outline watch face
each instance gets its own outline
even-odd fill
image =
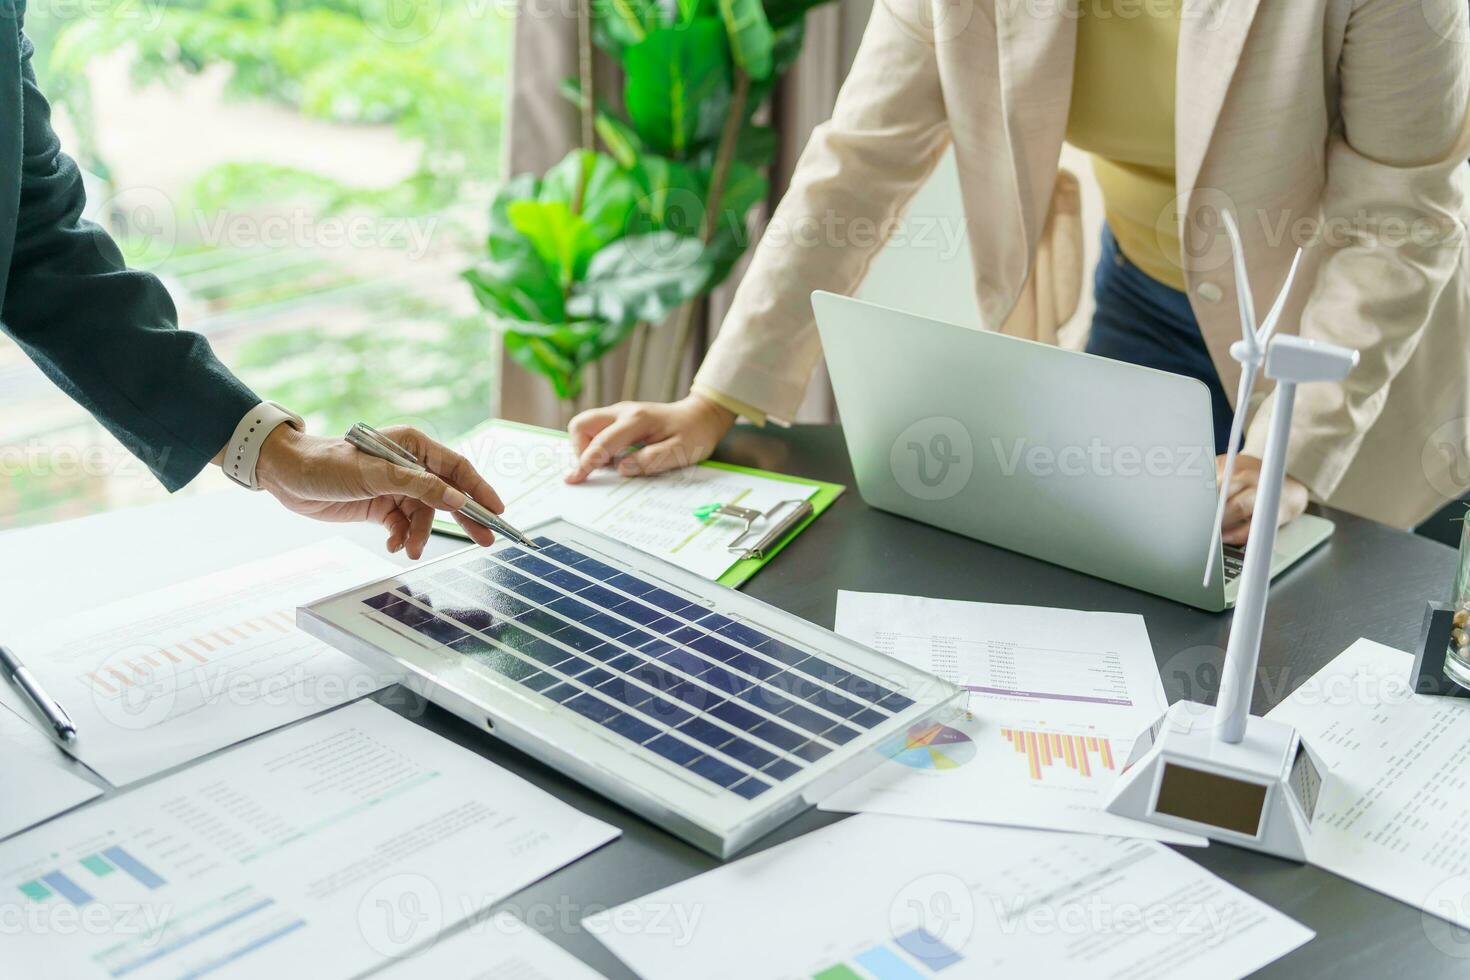
[[[1165,762],[1154,807],[1155,812],[1176,817],[1250,837],[1258,837],[1268,786],[1208,771]]]

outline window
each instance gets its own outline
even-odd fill
[[[179,307],[181,325],[207,335],[220,356],[258,392],[305,414],[314,432],[337,432],[360,418],[379,424],[409,422],[449,439],[490,414],[496,357],[492,332],[458,276],[478,241],[484,208],[498,173],[500,123],[511,26],[510,7],[474,0],[414,4],[390,0],[112,0],[30,5],[25,28],[36,46],[35,66],[65,148],[87,175],[90,218],[112,231],[130,263],[162,277]],[[165,491],[100,426],[50,384],[12,342],[0,337],[0,527],[36,523],[163,497]],[[211,472],[191,489],[219,486],[224,478]]]

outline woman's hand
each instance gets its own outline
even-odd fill
[[[735,414],[696,393],[680,401],[671,403],[625,402],[581,413],[571,420],[569,430],[575,450],[579,457],[576,469],[565,478],[567,483],[580,483],[598,468],[615,465],[622,476],[648,475],[697,463],[707,458],[735,421]],[[643,447],[619,459],[619,455],[634,444]]]
[[[417,561],[427,543],[436,509],[453,512],[457,522],[476,543],[486,547],[495,540],[492,531],[456,513],[470,496],[496,514],[505,509],[498,495],[466,459],[410,427],[385,428],[384,433],[423,462],[428,472],[415,472],[357,450],[343,439],[308,436],[287,425],[277,426],[262,446],[256,472],[259,483],[289,510],[317,520],[336,522],[372,521],[388,529],[387,550],[392,553],[405,549],[409,557]]]
[[[1241,546],[1246,544],[1260,480],[1262,461],[1256,457],[1240,453],[1236,460],[1222,523],[1222,539],[1225,544]],[[1304,512],[1308,502],[1308,491],[1305,485],[1288,475],[1284,479],[1278,515],[1278,526],[1296,518]],[[1225,455],[1219,455],[1216,460],[1217,481],[1223,477]]]

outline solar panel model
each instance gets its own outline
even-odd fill
[[[557,519],[535,528],[536,550],[502,540],[489,549],[472,548],[298,609],[300,628],[394,678],[432,701],[719,857],[728,857],[884,759],[878,745],[913,728],[960,713],[966,693],[948,682],[592,531]]]

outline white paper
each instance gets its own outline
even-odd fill
[[[373,975],[376,980],[418,980],[429,977],[439,980],[602,980],[602,976],[508,912],[501,912],[489,918],[475,922],[453,934],[439,938],[430,947],[405,957]]]
[[[1361,638],[1269,712],[1267,718],[1294,726],[1328,767],[1317,803],[1307,850],[1309,862],[1465,928],[1470,928],[1470,841],[1464,832],[1470,794],[1470,700],[1413,694],[1409,681],[1411,655]],[[1463,954],[1463,940],[1451,940],[1456,955]]]
[[[812,977],[842,964],[862,977],[894,978],[935,973],[946,978],[1128,977],[1133,980],[1186,976],[1196,980],[1245,976],[1311,939],[1312,932],[1156,842],[894,818],[870,814],[858,816],[584,920],[584,925],[645,980]]]
[[[817,491],[813,486],[709,467],[688,467],[651,477],[622,478],[609,468],[597,471],[581,484],[570,487],[563,479],[575,466],[576,457],[567,438],[501,424],[488,426],[459,449],[497,490],[506,506],[505,519],[522,529],[557,516],[601,532],[708,579],[717,579],[737,560],[727,546],[744,528],[743,522],[724,517],[705,522],[693,517],[696,509],[710,503],[732,504],[764,512],[785,500],[806,500]]]
[[[1108,814],[1102,808],[1107,790],[1126,759],[1132,743],[1168,706],[1143,620],[1140,616],[842,591],[838,595],[835,630],[842,635],[970,689],[970,717],[939,726],[923,725],[882,747],[891,759],[819,803],[821,809],[843,812],[872,812],[1146,838],[1203,846],[1202,837]]]
[[[294,628],[295,607],[396,571],[397,567],[351,544],[335,539],[200,578],[42,623],[14,637],[13,649],[77,723],[79,736],[67,749],[116,786],[130,783],[261,733],[377,691],[392,681]],[[22,712],[16,692],[0,689],[0,699]]]
[[[7,921],[21,926],[0,931],[0,959],[7,975],[158,980],[205,974],[212,978],[349,976],[410,952],[446,929],[617,836],[616,829],[574,810],[523,780],[366,700],[252,743],[0,845],[0,889]]]
[[[0,704],[0,839],[9,836],[98,796],[102,791],[70,769],[76,764],[30,724],[4,706]]]

